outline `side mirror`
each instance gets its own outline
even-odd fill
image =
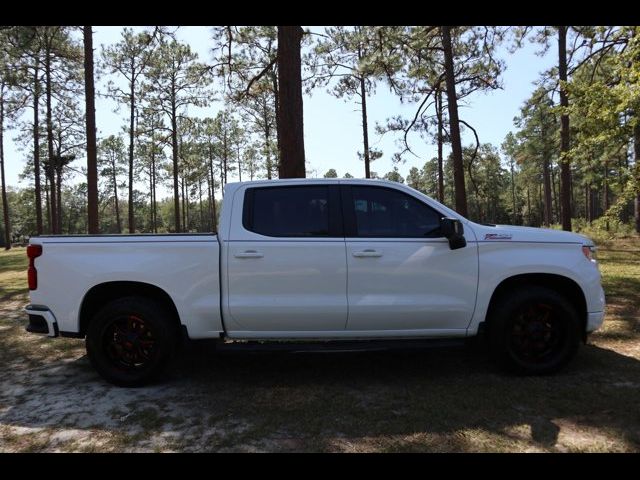
[[[464,231],[463,224],[457,219],[449,217],[443,217],[440,221],[440,228],[443,235],[449,240],[450,248],[451,250],[462,248],[466,246],[466,240],[464,236]]]

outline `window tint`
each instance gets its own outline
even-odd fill
[[[246,229],[266,236],[285,237],[329,236],[329,213],[328,186],[305,186],[303,187],[279,187],[257,188],[248,190],[249,195],[245,196],[245,209],[249,209],[244,221]]]
[[[353,186],[352,190],[356,220],[357,236],[364,237],[437,237],[441,236],[439,229],[441,215],[430,207],[411,196],[395,190],[386,188]]]

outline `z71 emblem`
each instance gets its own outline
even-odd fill
[[[486,234],[484,238],[486,240],[510,240],[512,239],[512,235],[510,234]]]

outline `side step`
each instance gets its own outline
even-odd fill
[[[466,344],[466,338],[458,339],[378,340],[344,341],[340,340],[307,342],[293,341],[242,341],[238,340],[216,343],[216,351],[222,353],[243,352],[247,353],[270,352],[309,353],[354,352],[381,351],[390,350],[417,351],[426,349],[460,347]]]

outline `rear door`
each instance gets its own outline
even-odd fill
[[[232,322],[227,324],[231,333],[246,332],[311,332],[344,331],[347,319],[345,239],[343,234],[339,184],[277,185],[252,187],[239,190],[234,197],[232,226],[227,252],[228,294],[228,309]]]
[[[343,186],[347,257],[349,316],[347,330],[396,331],[425,330],[447,334],[466,329],[474,310],[478,277],[477,247],[470,241],[465,248],[451,250],[447,241],[439,232],[439,220],[443,215],[419,199],[400,190],[389,187],[352,184]]]

